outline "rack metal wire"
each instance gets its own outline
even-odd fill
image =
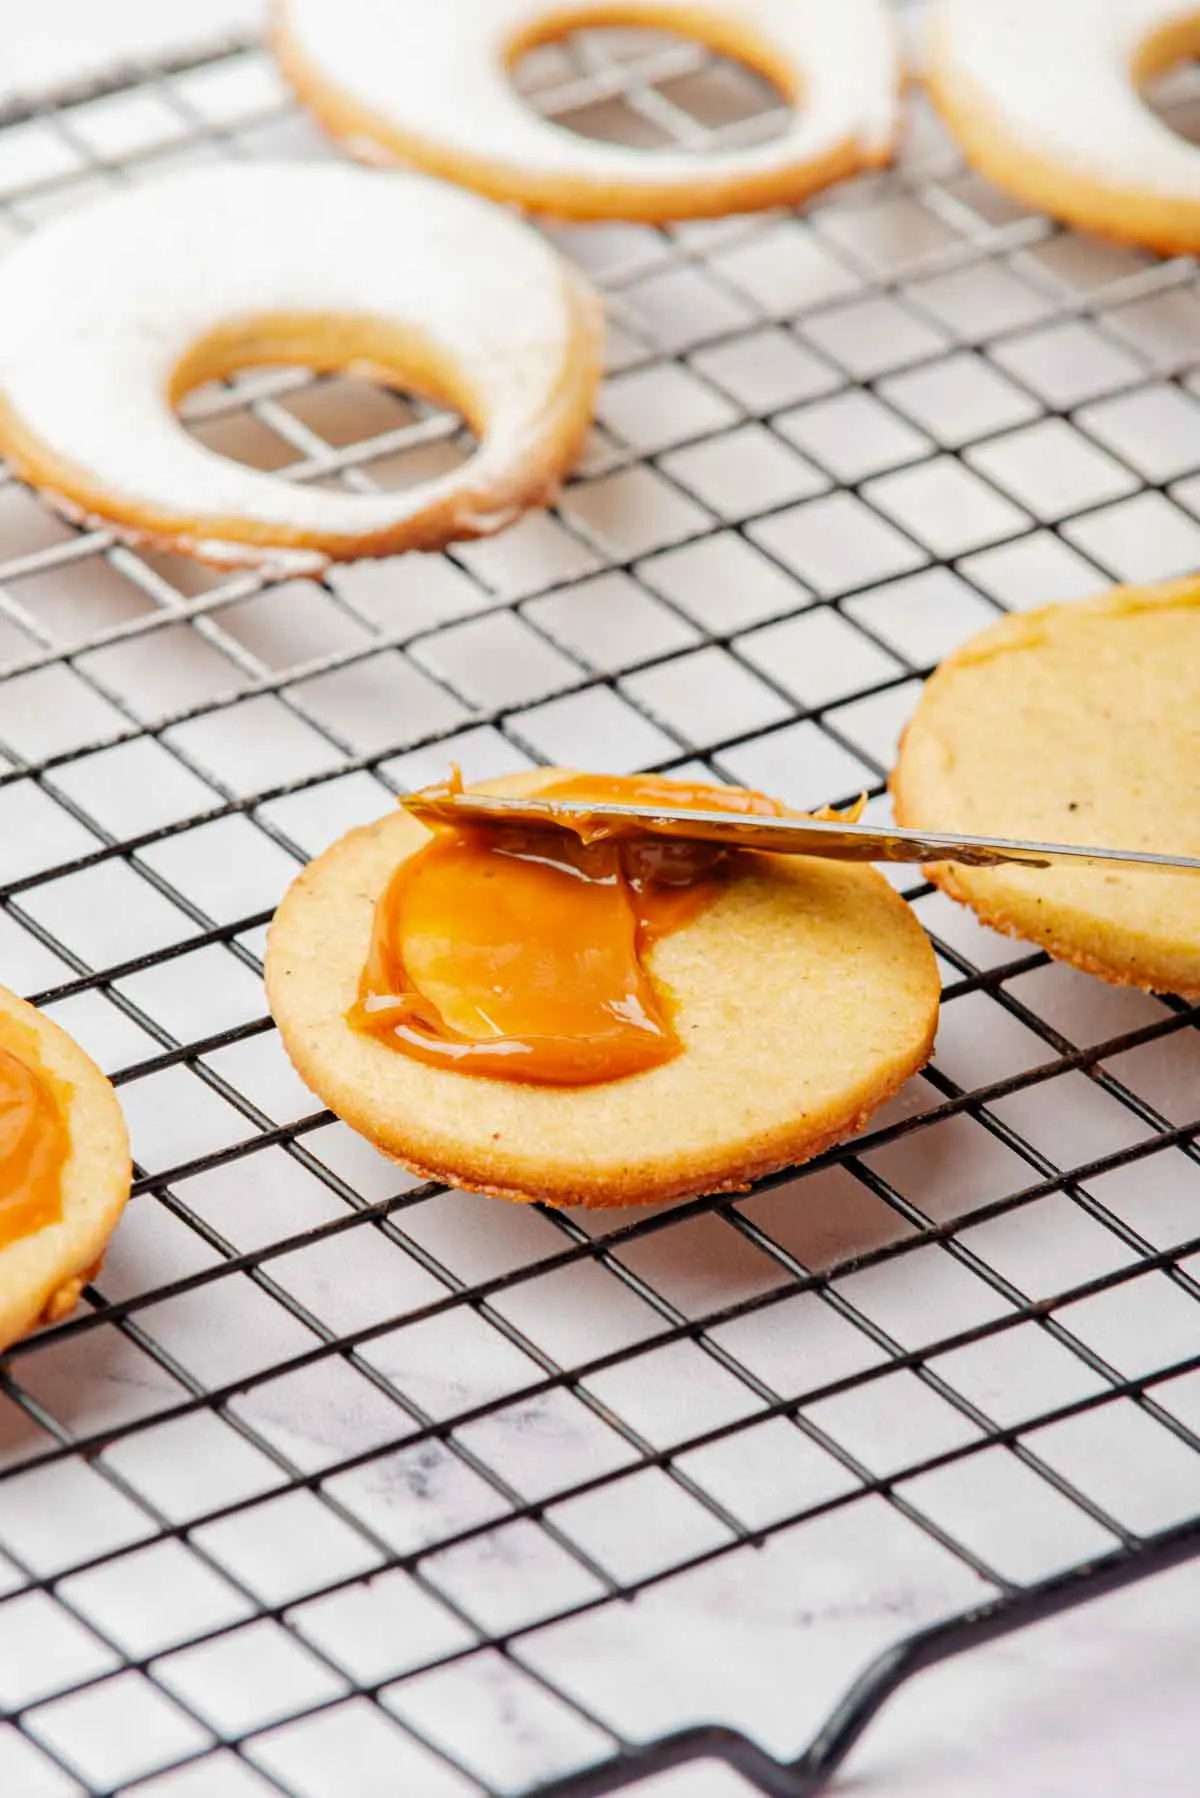
[[[336,1795],[355,1792],[607,1794],[702,1760],[723,1762],[759,1791],[797,1798],[820,1791],[889,1693],[920,1668],[1184,1559],[1200,1549],[1198,1008],[1104,988],[986,932],[906,872],[897,876],[943,958],[946,1009],[935,1062],[860,1140],[750,1194],[609,1217],[504,1207],[409,1180],[316,1107],[284,1063],[260,990],[263,926],[300,862],[456,758],[472,776],[551,758],[610,770],[699,768],[811,803],[882,791],[897,731],[935,660],[998,612],[1200,565],[1200,306],[1189,261],[1161,262],[1065,234],[977,181],[918,103],[902,164],[792,214],[671,228],[558,229],[612,300],[611,372],[585,463],[556,508],[493,542],[276,585],[218,575],[63,524],[11,476],[0,491],[0,977],[58,1017],[113,1072],[135,1134],[136,1199],[81,1312],[10,1350],[0,1380],[0,1784],[8,1792]],[[0,245],[96,192],[208,157],[330,154],[252,45],[18,111],[0,129]],[[192,397],[186,416],[204,441],[259,465],[364,492],[418,478],[466,452],[460,422],[404,395],[294,369],[254,371]],[[772,128],[771,98],[750,75],[675,41],[601,31],[540,49],[521,72],[536,103],[583,130],[690,144]],[[1186,72],[1161,97],[1186,129],[1200,89]]]

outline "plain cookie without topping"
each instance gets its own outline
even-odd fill
[[[898,823],[908,826],[1200,856],[1200,580],[1190,579],[1153,589],[1118,588],[1089,601],[1010,616],[981,633],[948,659],[930,680],[906,736],[892,784]],[[971,868],[942,865],[929,870],[937,884],[993,926],[1112,982],[1200,998],[1200,883],[1191,875],[1088,869]]]

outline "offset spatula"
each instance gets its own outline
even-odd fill
[[[789,817],[752,817],[713,812],[530,797],[511,798],[469,793],[416,793],[401,800],[405,809],[424,822],[448,824],[538,824],[570,830],[584,823],[588,837],[637,833],[658,837],[685,838],[745,849],[858,862],[928,863],[949,862],[979,868],[1019,863],[1034,868],[1090,866],[1145,871],[1200,874],[1200,859],[1149,852],[930,832],[847,822]]]

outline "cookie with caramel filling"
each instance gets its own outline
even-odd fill
[[[514,881],[489,850],[465,885],[422,891],[446,845],[401,809],[344,837],[299,876],[272,923],[267,958],[268,998],[288,1052],[303,1079],[345,1121],[414,1172],[509,1199],[602,1207],[646,1203],[707,1192],[742,1190],[764,1173],[809,1158],[855,1130],[927,1060],[936,1026],[939,990],[932,948],[912,912],[873,869],[763,854],[704,855],[690,872],[591,862],[555,873],[548,889],[522,885],[538,863],[575,852],[505,837],[502,853],[523,861]],[[481,785],[481,793],[586,795],[581,777],[546,769]],[[705,805],[707,792],[658,782],[659,803]],[[572,911],[561,890],[578,878],[589,888],[581,910]],[[647,886],[667,902],[646,927]],[[604,882],[616,885],[610,910],[602,904]]]
[[[4,1347],[39,1324],[57,1321],[73,1310],[84,1284],[95,1275],[130,1192],[131,1168],[127,1129],[112,1085],[66,1032],[8,991],[0,987],[0,1347]]]

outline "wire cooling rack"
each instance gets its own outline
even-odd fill
[[[901,168],[838,190],[807,213],[660,230],[613,225],[555,233],[611,296],[611,372],[585,464],[556,509],[491,542],[265,587],[68,527],[11,477],[0,489],[0,976],[59,1018],[114,1074],[135,1137],[137,1196],[80,1313],[10,1351],[0,1385],[0,1787],[15,1798],[136,1791],[175,1798],[384,1794],[817,1792],[890,1690],[930,1662],[1177,1561],[1200,1548],[1200,1055],[1194,1007],[1103,987],[987,932],[920,883],[905,889],[940,951],[947,996],[935,1062],[859,1141],[747,1196],[601,1217],[509,1207],[413,1183],[315,1106],[288,1068],[264,1009],[260,956],[269,912],[303,860],[457,758],[472,778],[551,758],[598,769],[699,768],[808,803],[882,792],[897,733],[934,661],[1001,611],[1200,566],[1200,310],[1191,270],[1065,234],[980,183],[918,105]],[[0,136],[3,241],[112,186],[214,158],[331,154],[251,47],[11,116]],[[423,477],[466,453],[459,422],[394,392],[291,370],[260,370],[192,397],[187,418],[204,442],[261,466],[362,492]],[[602,32],[539,52],[522,71],[540,105],[586,130],[689,143],[770,128],[770,100],[750,77],[677,42]],[[1184,76],[1162,94],[1186,129],[1198,89]]]

